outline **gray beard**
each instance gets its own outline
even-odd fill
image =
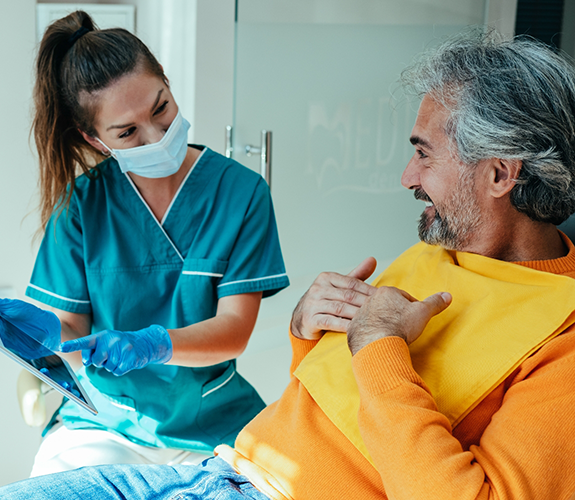
[[[460,251],[468,245],[471,235],[479,227],[481,219],[479,208],[473,189],[473,179],[474,169],[463,166],[460,171],[459,180],[453,195],[446,203],[439,207],[444,215],[440,215],[437,207],[435,207],[435,214],[432,221],[424,211],[421,215],[418,227],[419,237],[422,241],[431,245],[437,245],[449,250]]]

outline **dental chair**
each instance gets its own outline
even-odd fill
[[[20,409],[23,419],[28,426],[37,427],[44,425],[47,417],[46,400],[45,396],[49,393],[55,391],[42,381],[26,370],[22,370],[19,375],[17,381],[17,395]]]

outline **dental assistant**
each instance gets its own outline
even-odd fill
[[[31,475],[37,475],[102,463],[192,463],[200,461],[222,442],[232,444],[238,431],[265,406],[255,389],[236,372],[235,358],[245,349],[256,320],[261,298],[271,296],[288,285],[269,190],[261,176],[204,146],[187,145],[189,124],[178,109],[162,67],[139,38],[122,29],[97,30],[88,14],[79,10],[48,26],[40,46],[36,69],[34,134],[40,161],[41,213],[44,236],[26,295],[51,307],[60,319],[62,345],[99,412],[96,417],[65,400],[48,425]]]

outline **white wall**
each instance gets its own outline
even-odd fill
[[[20,0],[13,2],[2,0],[0,18],[0,66],[2,70],[0,81],[0,92],[2,96],[3,118],[0,122],[0,150],[2,154],[0,169],[0,287],[14,287],[18,296],[23,297],[33,263],[35,251],[31,244],[32,236],[37,227],[38,219],[35,214],[24,218],[35,207],[36,175],[36,162],[28,142],[30,121],[32,67],[35,45],[35,0]],[[37,447],[40,439],[38,430],[29,428],[24,423],[19,413],[16,396],[16,380],[20,369],[4,356],[0,356],[0,404],[2,409],[0,417],[0,485],[25,477],[31,467],[33,452]]]
[[[517,7],[517,0],[488,0],[487,23],[498,30],[506,36],[514,36]]]

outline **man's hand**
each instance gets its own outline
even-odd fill
[[[354,355],[362,348],[375,341],[388,336],[397,336],[403,338],[409,345],[418,338],[431,318],[446,309],[452,301],[451,295],[445,291],[430,296],[421,302],[417,300],[405,291],[392,287],[380,287],[367,301],[354,317],[349,326],[347,332],[350,351]]]
[[[350,321],[369,297],[375,293],[377,289],[363,282],[375,271],[377,263],[373,257],[367,258],[346,276],[336,273],[323,273],[318,276],[310,288],[300,300],[293,313],[291,324],[291,331],[293,335],[302,339],[313,340],[321,338],[326,331],[346,332]]]

